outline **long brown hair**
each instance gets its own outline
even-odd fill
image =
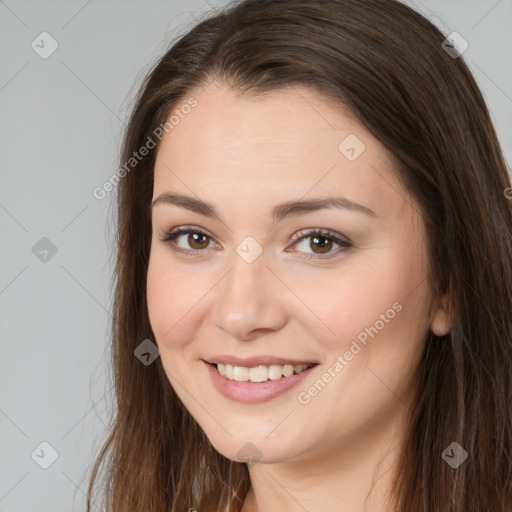
[[[420,368],[418,397],[410,414],[410,428],[404,441],[394,489],[399,512],[510,512],[512,508],[512,204],[504,190],[511,186],[506,164],[484,99],[462,56],[454,58],[441,46],[446,36],[420,14],[396,0],[247,0],[234,3],[197,23],[188,33],[178,39],[147,75],[137,95],[121,151],[122,166],[166,123],[172,111],[191,96],[195,89],[213,80],[250,94],[258,94],[297,84],[309,86],[345,105],[394,156],[398,176],[422,212],[427,229],[431,274],[438,293],[448,291],[455,320],[451,333],[440,338],[430,333]],[[103,499],[107,512],[145,511],[176,512],[194,508],[202,512],[239,511],[250,484],[247,464],[229,460],[217,452],[175,394],[162,368],[161,357],[147,367],[134,356],[134,349],[145,339],[155,340],[149,323],[146,299],[146,282],[151,236],[150,208],[156,147],[118,179],[115,285],[112,325],[112,361],[116,403],[108,436],[95,462],[89,485],[87,511],[91,511],[100,474],[104,468]],[[442,452],[455,441],[468,452],[468,460],[455,469],[443,460]]]

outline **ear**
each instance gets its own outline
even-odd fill
[[[432,312],[430,329],[435,335],[440,337],[446,335],[450,330],[453,324],[453,320],[450,305],[450,298],[447,292],[438,299],[437,304],[434,304]]]

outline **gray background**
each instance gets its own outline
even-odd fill
[[[54,1],[0,0],[0,33],[2,53],[0,71],[0,131],[1,151],[0,224],[3,242],[0,275],[1,350],[0,357],[0,512],[82,511],[90,467],[105,432],[110,400],[108,392],[108,341],[111,300],[110,282],[113,262],[112,193],[101,201],[94,198],[91,191],[102,184],[116,171],[123,124],[144,71],[164,52],[171,40],[191,26],[196,18],[225,3],[221,0],[111,1]],[[457,30],[470,44],[464,55],[483,91],[508,161],[512,162],[512,30],[512,0],[429,0],[408,3],[430,18],[446,35]],[[30,45],[44,31],[50,33],[60,46],[45,60]],[[39,465],[52,462],[51,449],[39,444],[46,440],[59,456],[46,470]]]

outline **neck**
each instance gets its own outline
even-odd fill
[[[249,466],[251,486],[243,505],[242,512],[263,512],[271,510],[278,510],[282,512],[324,512],[328,511],[361,512],[377,510],[386,512],[394,510],[393,498],[390,493],[405,429],[407,409],[402,405],[400,421],[395,414],[394,421],[367,428],[365,432],[359,431],[350,438],[338,443],[336,449],[331,446],[323,446],[314,454],[275,464],[253,464]]]

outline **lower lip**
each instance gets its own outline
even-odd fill
[[[301,382],[317,365],[313,366],[299,374],[295,374],[289,377],[282,377],[276,380],[270,380],[259,383],[255,383],[248,381],[240,382],[229,379],[219,373],[215,365],[205,363],[212,379],[215,388],[225,397],[238,402],[251,403],[258,403],[268,401],[291,389]]]

